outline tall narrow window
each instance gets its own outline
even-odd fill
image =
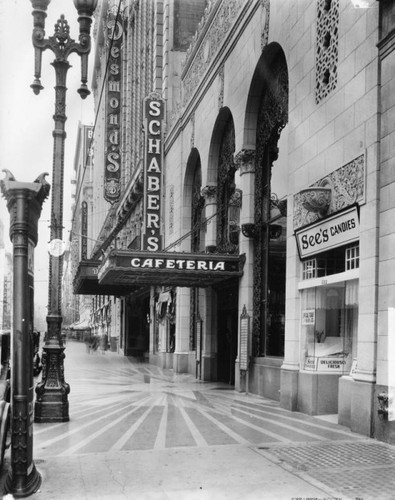
[[[218,167],[217,188],[217,250],[221,253],[236,253],[238,250],[238,241],[234,236],[232,229],[231,219],[236,219],[233,216],[231,207],[234,207],[235,189],[235,168],[234,157],[235,147],[234,124],[231,116],[226,124],[222,139],[220,150]]]
[[[200,158],[197,158],[195,168],[192,187],[191,226],[191,251],[194,253],[201,251],[202,218],[203,220],[204,199],[201,194],[201,167]],[[190,290],[190,350],[195,350],[197,342],[197,326],[199,315],[199,289],[193,286]]]

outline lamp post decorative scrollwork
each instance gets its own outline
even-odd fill
[[[68,70],[71,66],[68,61],[69,54],[76,53],[81,57],[81,86],[78,92],[83,100],[90,93],[87,87],[88,57],[91,47],[90,32],[93,14],[98,0],[73,0],[78,13],[79,31],[79,41],[77,42],[70,37],[70,28],[63,14],[56,23],[53,36],[45,38],[45,23],[46,13],[50,0],[32,0],[34,24],[32,39],[35,52],[35,78],[31,87],[37,96],[43,88],[40,81],[42,53],[49,48],[56,56],[52,63],[56,76],[54,126],[53,135],[54,139],[50,239],[50,247],[47,331],[43,353],[43,369],[42,380],[36,387],[35,422],[64,422],[69,420],[68,395],[70,389],[64,378],[64,348],[61,336],[62,315],[61,308],[63,253],[62,237],[63,229],[63,199],[64,155],[66,111],[66,79]]]

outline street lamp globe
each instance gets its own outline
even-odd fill
[[[31,0],[32,5],[34,9],[46,10],[51,0]]]
[[[73,0],[76,8],[79,14],[84,13],[90,16],[92,15],[97,5],[98,1],[99,0]],[[35,0],[38,1],[40,0]]]

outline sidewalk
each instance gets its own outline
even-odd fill
[[[135,499],[140,500],[249,499],[253,500],[340,499],[388,500],[395,498],[395,448],[354,434],[345,428],[322,419],[284,410],[275,402],[255,396],[236,392],[224,384],[199,382],[189,375],[179,375],[108,352],[87,354],[83,344],[69,341],[66,347],[65,377],[70,386],[70,422],[61,424],[34,424],[34,461],[43,478],[40,490],[30,498],[45,500]]]

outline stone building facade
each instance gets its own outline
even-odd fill
[[[93,189],[94,168],[93,151],[93,125],[79,123],[77,132],[74,159],[73,178],[71,182],[74,187],[73,200],[71,211],[71,228],[68,246],[65,255],[65,263],[63,280],[64,284],[63,309],[64,326],[82,334],[88,332],[91,325],[91,309],[92,299],[90,295],[82,296],[72,294],[72,281],[80,261],[86,260],[92,251],[95,234],[93,230],[92,222],[96,216],[92,193]]]
[[[6,249],[5,242],[4,222],[1,219],[0,224],[0,326],[1,334],[8,332],[9,333],[11,329],[11,319],[12,297],[12,280],[13,262],[11,253]]]
[[[89,284],[99,293],[116,299],[120,352],[129,355],[142,353],[153,363],[190,373],[203,380],[216,380],[279,401],[282,407],[311,414],[337,414],[339,422],[357,432],[393,442],[392,397],[395,272],[393,245],[394,180],[393,155],[394,9],[390,1],[302,0],[219,0],[186,2],[191,9],[183,10],[184,1],[123,2],[123,43],[112,54],[120,57],[119,98],[109,112],[98,99],[99,120],[95,132],[95,168],[106,173],[106,155],[116,152],[122,174],[97,174],[95,203],[106,208],[96,226],[98,243],[84,267],[93,271],[91,275],[81,265],[75,280],[76,293],[86,293]],[[110,11],[104,2],[99,15],[96,82],[105,81],[105,62],[109,51],[101,40]],[[111,142],[106,123],[119,103],[119,118],[111,118],[120,144]],[[102,193],[107,181],[120,196],[105,202]]]

